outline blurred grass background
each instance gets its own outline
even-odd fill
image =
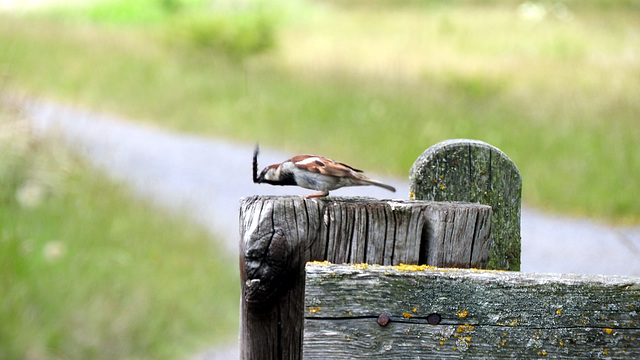
[[[3,17],[0,27],[0,63],[11,89],[77,103],[177,130],[279,146],[292,153],[321,153],[372,171],[404,176],[417,156],[433,143],[449,138],[472,138],[486,141],[502,149],[515,161],[524,176],[524,202],[546,210],[600,218],[619,223],[637,223],[640,218],[640,185],[640,86],[640,0],[615,1],[601,0],[552,2],[484,1],[254,1],[146,0],[142,1],[96,0],[81,8],[59,6],[22,18]]]
[[[126,187],[108,180],[105,175],[89,167],[79,158],[71,154],[56,139],[35,137],[17,110],[5,104],[0,109],[0,253],[0,359],[167,359],[186,358],[219,342],[235,338],[237,334],[239,292],[237,266],[212,240],[210,234],[183,217],[159,212],[132,195]]]
[[[176,130],[275,146],[294,153],[320,153],[377,173],[405,176],[416,157],[433,143],[450,138],[475,138],[498,146],[515,161],[524,176],[524,203],[553,212],[592,217],[615,223],[640,223],[640,0],[490,1],[380,0],[307,1],[91,0],[72,7],[58,4],[21,14],[0,14],[0,72],[4,91],[70,102]],[[223,276],[231,266],[216,251],[204,231],[179,218],[169,218],[130,198],[125,187],[113,184],[56,145],[25,137],[24,142],[3,140],[3,147],[1,237],[3,302],[0,329],[0,358],[19,358],[28,351],[38,358],[98,358],[117,350],[111,358],[175,358],[223,334],[233,334],[237,321],[237,276]],[[21,204],[19,198],[31,192],[47,194],[36,206]],[[53,185],[32,185],[31,173],[43,174]],[[219,302],[226,321],[217,321],[221,312],[211,313]],[[5,109],[2,116],[10,119],[17,113]],[[209,286],[220,283],[224,291]]]

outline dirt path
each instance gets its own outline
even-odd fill
[[[231,257],[237,258],[238,246],[238,202],[241,197],[259,194],[308,194],[304,189],[253,184],[251,180],[251,160],[253,144],[241,144],[220,139],[214,139],[174,133],[109,116],[97,114],[58,104],[34,101],[24,105],[25,115],[31,119],[37,132],[59,132],[68,144],[115,178],[130,184],[137,194],[170,211],[184,211],[216,235]],[[522,271],[597,274],[640,275],[640,227],[613,227],[585,219],[574,219],[546,215],[536,210],[524,208],[522,212]],[[395,194],[373,187],[350,188],[337,190],[334,195],[407,198],[408,179],[382,179],[400,190]],[[232,343],[228,349],[216,349],[197,355],[194,360],[234,358],[237,351]],[[260,163],[264,165],[278,162],[290,156],[271,149],[262,149]]]
[[[220,139],[214,139],[174,133],[108,116],[96,114],[70,107],[44,102],[31,102],[25,106],[25,111],[39,132],[59,131],[68,143],[109,174],[130,184],[138,194],[171,211],[185,211],[219,237],[232,256],[237,256],[238,232],[238,202],[241,197],[259,194],[306,194],[310,191],[291,187],[277,187],[253,184],[251,180],[251,160],[253,144],[241,144]],[[525,207],[522,212],[522,271],[597,274],[640,275],[640,227],[613,227],[590,220],[551,216]],[[345,188],[331,193],[336,195],[355,196],[370,196],[380,198],[407,198],[408,179],[382,179],[400,190],[395,194],[373,187]],[[292,155],[262,148],[260,161],[261,166],[278,162]]]

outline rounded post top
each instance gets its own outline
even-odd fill
[[[506,154],[496,147],[483,141],[466,139],[452,139],[435,144],[423,152],[414,163],[410,171],[410,199],[415,200],[448,201],[463,201],[489,205],[493,208],[492,227],[492,246],[489,267],[494,269],[519,270],[520,264],[520,225],[522,178],[517,166]]]

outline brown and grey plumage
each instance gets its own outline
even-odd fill
[[[305,196],[308,198],[328,196],[329,191],[348,186],[361,186],[372,185],[381,187],[393,192],[397,191],[394,187],[369,178],[362,174],[362,171],[343,163],[334,161],[325,157],[314,155],[297,155],[279,164],[269,165],[258,174],[257,157],[260,149],[256,146],[253,158],[253,182],[258,183],[267,183],[273,185],[292,185],[319,191],[321,192]]]

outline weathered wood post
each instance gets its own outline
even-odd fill
[[[461,201],[491,205],[493,210],[492,227],[492,244],[488,268],[518,271],[520,267],[520,252],[521,248],[520,229],[522,179],[516,165],[499,149],[482,141],[459,139],[443,141],[427,149],[414,163],[410,172],[410,187],[411,199],[438,201]]]
[[[489,240],[492,212],[489,206],[477,204],[382,200],[363,198],[340,198],[304,199],[297,197],[249,197],[241,200],[240,213],[241,240],[240,245],[240,258],[242,293],[241,302],[240,351],[242,359],[250,360],[265,359],[301,359],[304,318],[304,266],[307,261],[326,260],[336,263],[414,264],[427,263],[436,266],[486,267],[489,257]]]

